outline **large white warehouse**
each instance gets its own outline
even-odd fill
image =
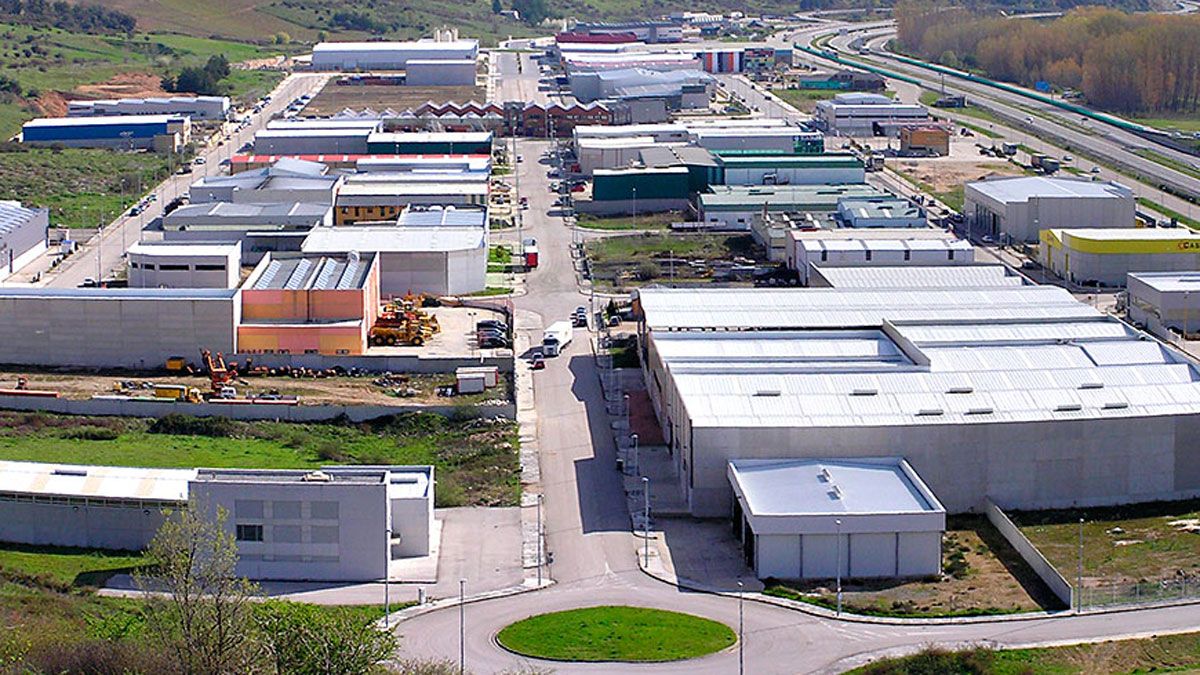
[[[734,497],[726,474],[729,461],[752,459],[841,459],[903,457],[951,513],[978,509],[986,496],[1007,508],[1035,509],[1173,499],[1200,494],[1200,376],[1194,364],[1145,335],[1086,306],[1058,287],[1013,286],[988,288],[719,290],[641,289],[636,299],[642,362],[648,390],[674,458],[680,487],[693,516],[728,516]]]
[[[964,190],[964,215],[972,234],[1027,243],[1038,243],[1040,230],[1063,228],[1129,228],[1134,226],[1136,200],[1132,190],[1120,184],[1079,179],[1030,176],[1005,178],[966,183]]]
[[[409,60],[476,60],[478,55],[478,40],[458,40],[446,41],[420,40],[416,41],[362,42],[323,42],[315,45],[312,56],[312,67],[316,70],[338,70],[343,71],[366,70],[404,70]]]

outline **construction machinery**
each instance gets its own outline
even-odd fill
[[[227,364],[222,354],[218,352],[215,356],[209,349],[201,349],[202,360],[210,379],[211,396],[228,398],[228,393],[238,376],[236,364]]]
[[[378,346],[391,346],[402,345],[421,346],[440,331],[440,326],[436,317],[429,314],[420,308],[426,300],[424,295],[418,296],[409,293],[400,299],[387,302],[383,305],[379,316],[369,334],[370,344]]]

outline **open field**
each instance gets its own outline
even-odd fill
[[[497,634],[497,641],[506,648],[523,655],[567,661],[663,662],[696,657],[719,651],[736,643],[736,636],[730,628],[716,621],[681,613],[656,609],[622,606],[599,606],[537,615],[507,626]]]
[[[429,101],[437,103],[452,102],[465,103],[473,100],[481,103],[486,97],[485,88],[472,86],[381,86],[337,85],[333,79],[315,96],[303,110],[303,115],[328,116],[338,113],[347,108],[358,110],[369,108],[379,112],[389,108],[398,112],[415,108]]]
[[[1080,518],[1084,518],[1083,531],[1084,585],[1095,585],[1104,582],[1147,582],[1188,580],[1190,584],[1200,580],[1200,499],[1076,510],[1020,512],[1010,515],[1029,539],[1069,579],[1074,579],[1078,563]]]
[[[925,192],[932,195],[953,209],[961,211],[964,201],[964,184],[996,176],[1020,175],[1022,170],[1011,163],[1001,160],[986,160],[982,159],[960,160],[949,158],[915,159],[910,158],[898,158],[889,160],[887,165],[903,178]]]
[[[815,110],[817,102],[832,99],[835,95],[845,92],[833,90],[803,89],[789,89],[775,88],[770,92],[794,107],[802,113],[811,113]]]
[[[629,216],[606,217],[587,214],[580,214],[577,221],[580,228],[609,231],[622,230],[668,230],[671,223],[685,220],[680,212],[666,212],[641,215],[636,218]]]
[[[52,226],[83,228],[95,228],[100,222],[107,223],[139,199],[138,184],[146,191],[171,171],[170,159],[162,155],[146,152],[123,152],[101,149],[68,149],[28,148],[14,144],[6,144],[0,152],[0,199],[18,200],[30,207],[49,207]]]
[[[213,55],[224,54],[231,63],[267,57],[282,53],[282,49],[200,37],[155,33],[140,33],[132,35],[92,35],[0,22],[0,70],[20,84],[20,92],[4,94],[0,101],[0,135],[6,138],[17,132],[22,121],[41,115],[59,116],[65,114],[67,98],[99,98],[124,95],[150,95],[163,93],[158,84],[160,78],[183,67],[200,65]],[[247,101],[279,73],[236,73],[226,81],[230,96]],[[133,76],[142,77],[136,88],[121,87]],[[114,85],[108,88],[95,86],[110,82]]]
[[[165,417],[158,420],[63,416],[34,413],[0,412],[0,455],[2,459],[59,463],[162,467],[314,468],[330,464],[433,464],[437,469],[437,506],[515,506],[519,496],[518,439],[515,424],[502,420],[452,420],[435,414],[413,413],[361,423],[323,423],[241,422],[220,418]]]
[[[27,578],[43,585],[59,586],[64,589],[74,586],[100,586],[109,577],[142,565],[146,562],[140,553],[61,547],[37,546],[6,543],[0,543],[0,578]]]
[[[843,582],[843,608],[847,611],[862,614],[889,616],[927,617],[1002,614],[1056,607],[1058,602],[989,522],[981,516],[958,516],[948,518],[946,535],[943,540],[943,574],[941,578],[923,580]],[[768,583],[767,594],[801,600],[827,607],[836,607],[836,590],[828,580],[804,584],[775,582]]]
[[[975,675],[1024,675],[1030,673],[1050,675],[1104,675],[1122,673],[1176,672],[1195,672],[1200,666],[1200,634],[1192,633],[1133,640],[1112,641],[1063,647],[993,651],[982,648],[955,652],[928,649],[909,657],[887,659],[849,671],[855,675],[903,675],[921,673],[971,673]]]
[[[617,286],[658,281],[667,281],[690,284],[733,280],[723,272],[735,265],[745,265],[765,260],[765,252],[754,243],[751,235],[648,233],[608,237],[587,242],[585,246],[593,279],[600,285]]]

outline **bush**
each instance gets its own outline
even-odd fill
[[[165,652],[153,649],[142,643],[129,641],[87,640],[67,643],[56,642],[31,648],[18,672],[51,673],[83,673],[99,675],[122,675],[126,673],[168,673],[178,670]]]
[[[60,433],[61,437],[70,439],[94,441],[109,441],[116,440],[120,434],[116,429],[88,425],[65,429]]]
[[[862,671],[868,675],[944,675],[950,673],[957,675],[985,675],[992,672],[993,652],[984,648],[978,648],[960,651],[951,651],[934,647],[929,647],[911,656],[889,660],[866,666]]]
[[[154,421],[148,429],[148,433],[179,435],[196,435],[201,436],[231,438],[237,436],[238,426],[234,421],[223,417],[208,417],[202,418],[175,413],[171,413]]]

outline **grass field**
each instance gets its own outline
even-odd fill
[[[680,212],[667,212],[642,215],[635,219],[631,216],[602,217],[589,214],[579,214],[578,223],[580,228],[610,231],[631,230],[664,230],[669,229],[670,224],[684,219]]]
[[[110,576],[142,565],[145,561],[141,554],[134,553],[65,547],[32,546],[0,542],[0,578],[24,578],[33,579],[45,586],[68,588],[74,586],[99,586]]]
[[[1200,499],[1175,502],[1161,502],[1115,507],[1075,510],[1021,512],[1010,515],[1029,539],[1067,578],[1074,579],[1078,559],[1079,519],[1083,518],[1084,585],[1103,581],[1114,582],[1177,580],[1181,574],[1193,580],[1200,576]]]
[[[893,675],[959,673],[977,675],[1024,675],[1034,673],[1041,675],[1105,675],[1121,673],[1180,672],[1196,672],[1200,665],[1200,633],[1154,636],[1147,639],[1114,641],[1061,647],[994,651],[983,648],[953,652],[937,649],[927,649],[913,656],[883,660],[849,671],[854,675]]]
[[[686,614],[655,609],[620,606],[599,606],[538,615],[512,624],[498,632],[497,641],[506,648],[523,655],[564,661],[611,662],[661,662],[692,658],[712,653],[728,647],[736,642],[736,636],[730,628],[718,622]]]
[[[512,506],[519,500],[518,440],[515,425],[506,421],[471,420],[455,421],[435,414],[413,413],[361,424],[335,423],[296,424],[277,422],[237,422],[221,418],[201,419],[170,416],[157,421],[132,418],[95,418],[9,412],[0,413],[0,459],[59,463],[165,467],[313,468],[330,464],[433,464],[437,470],[437,506]]]
[[[1185,116],[1160,118],[1150,117],[1133,117],[1127,118],[1131,121],[1145,125],[1165,130],[1176,130],[1184,132],[1200,132],[1200,116],[1195,115]]]
[[[609,237],[590,241],[585,245],[593,281],[604,286],[616,286],[666,280],[681,283],[700,283],[730,279],[717,273],[716,267],[733,265],[736,259],[743,262],[765,260],[765,253],[748,235],[648,233]]]
[[[145,152],[119,152],[101,149],[63,149],[29,148],[9,143],[0,154],[0,199],[18,200],[31,207],[49,207],[52,226],[95,228],[100,221],[106,224],[141,196],[136,192],[139,180],[143,190],[147,190],[170,172],[169,159],[161,155]]]
[[[304,114],[322,116],[336,114],[346,108],[358,110],[369,108],[379,111],[390,108],[398,112],[417,107],[429,101],[440,103],[452,101],[460,103],[471,101],[483,101],[487,93],[482,87],[468,86],[365,86],[337,85],[331,80],[309,103],[304,109]]]
[[[810,113],[814,111],[818,102],[831,99],[839,93],[845,93],[840,91],[809,89],[773,89],[771,93],[794,107],[801,112]]]
[[[230,62],[266,57],[281,53],[281,49],[201,37],[156,33],[140,33],[132,35],[92,35],[66,32],[58,29],[0,23],[0,70],[20,83],[20,95],[6,95],[0,102],[0,135],[6,138],[17,132],[22,121],[40,115],[60,115],[64,113],[63,101],[80,87],[104,83],[117,77],[133,74],[148,75],[150,85],[156,84],[158,79],[183,67],[201,64],[213,55],[224,54]],[[245,101],[261,92],[266,84],[281,75],[270,73],[237,73],[226,80],[231,96]]]
[[[993,526],[982,516],[949,517],[943,545],[943,576],[931,579],[871,581],[848,581],[843,583],[843,609],[852,613],[882,616],[925,617],[968,616],[1003,614],[1057,607],[1058,603]],[[836,607],[836,593],[827,581],[805,584],[772,582],[767,587],[766,594],[803,601],[829,608]]]

